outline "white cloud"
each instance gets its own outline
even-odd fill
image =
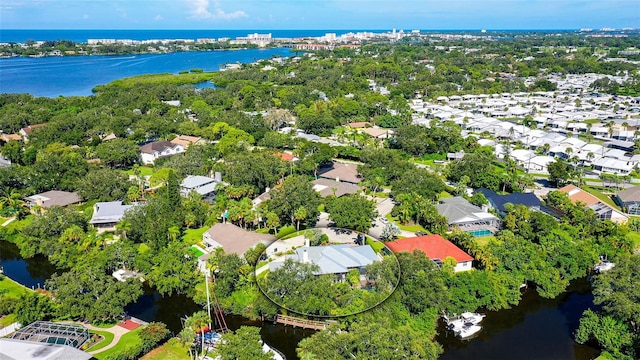
[[[219,1],[213,0],[213,8],[211,12],[209,9],[211,6],[209,0],[186,0],[187,4],[192,8],[191,13],[191,17],[195,19],[220,19],[229,20],[241,18],[248,17],[248,14],[240,10],[227,13],[221,7]]]
[[[161,21],[165,19],[160,15],[159,14],[154,17],[154,21]]]

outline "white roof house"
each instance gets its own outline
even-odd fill
[[[189,175],[181,182],[180,187],[180,191],[183,196],[187,196],[190,192],[195,191],[199,194],[205,199],[209,198],[214,195],[216,190],[221,184],[221,179],[216,179],[205,176],[199,176]],[[215,174],[219,176],[219,173]]]
[[[380,260],[378,256],[369,245],[357,246],[352,246],[348,244],[338,244],[340,245],[320,246],[305,246],[297,248],[295,254],[291,255],[286,255],[284,260],[291,259],[297,262],[317,264],[319,268],[316,274],[345,274],[351,269],[362,269],[368,265]],[[270,271],[278,270],[285,262],[271,262],[269,265]]]
[[[610,158],[605,158],[596,159],[593,163],[594,171],[599,172],[620,175],[628,175],[632,171],[636,164],[630,161],[626,161]]]
[[[554,157],[546,156],[535,156],[529,160],[525,166],[528,171],[534,173],[544,174],[548,173],[548,164],[555,161]]]

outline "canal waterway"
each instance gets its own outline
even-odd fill
[[[439,325],[437,340],[445,348],[440,360],[493,359],[554,360],[558,359],[589,360],[595,358],[599,353],[597,349],[575,343],[572,337],[582,312],[589,308],[595,308],[589,285],[585,278],[572,282],[567,292],[554,299],[542,299],[533,289],[526,289],[519,305],[511,309],[494,312],[486,312],[487,316],[482,323],[483,328],[480,334],[472,340],[463,341],[453,336],[445,330],[443,324]],[[152,289],[147,287],[143,296],[134,304],[127,307],[127,312],[131,315],[147,321],[160,321],[167,324],[172,331],[178,332],[182,326],[180,318],[203,309],[185,296],[175,295],[164,298]],[[15,245],[0,240],[0,260],[7,276],[26,286],[35,286],[51,276],[56,270],[45,257],[40,256],[29,259],[23,259]],[[234,330],[243,325],[257,326],[261,328],[262,339],[268,344],[284,353],[289,360],[298,359],[295,350],[300,340],[313,334],[313,331],[250,320],[240,316],[227,315],[225,320],[230,329]]]
[[[0,93],[27,93],[37,96],[53,97],[62,96],[87,96],[92,94],[92,90],[95,86],[109,83],[115,80],[138,75],[160,73],[177,73],[194,69],[201,69],[205,71],[218,71],[222,64],[233,63],[248,63],[277,56],[292,56],[289,48],[275,48],[273,49],[258,49],[215,51],[113,56],[86,56],[27,58],[19,57],[0,60]]]

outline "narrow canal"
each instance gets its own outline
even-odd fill
[[[440,323],[437,339],[444,349],[443,360],[492,359],[554,360],[559,359],[589,360],[595,358],[599,353],[597,349],[574,343],[572,334],[576,330],[581,313],[588,308],[594,308],[593,299],[588,282],[583,278],[572,283],[567,292],[554,299],[543,299],[532,289],[525,290],[521,303],[512,309],[495,312],[487,312],[487,316],[482,323],[482,332],[472,340],[463,341],[449,334]],[[151,288],[145,288],[145,294],[134,304],[127,307],[127,312],[131,315],[147,321],[160,321],[167,324],[172,331],[177,332],[181,329],[181,318],[203,308],[188,298],[177,295],[166,297],[161,296]],[[42,285],[56,270],[45,257],[40,256],[29,259],[23,259],[15,245],[0,240],[0,260],[7,276],[28,287]],[[226,319],[229,328],[234,330],[243,325],[260,326],[263,340],[268,344],[284,353],[289,360],[298,359],[295,350],[299,341],[308,336],[313,335],[313,331],[299,329],[255,321],[238,316],[228,315]]]

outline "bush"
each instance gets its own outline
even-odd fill
[[[285,226],[280,229],[276,236],[276,237],[280,239],[295,232],[296,232],[296,228],[294,226],[290,225],[289,226]]]

